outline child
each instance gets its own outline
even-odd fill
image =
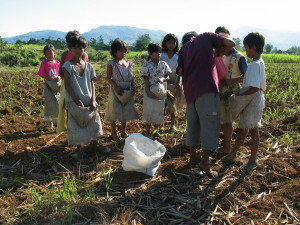
[[[137,119],[138,115],[133,96],[134,96],[135,92],[135,83],[132,72],[132,65],[133,64],[123,59],[128,51],[127,43],[118,38],[112,42],[111,47],[111,54],[114,58],[113,60],[109,60],[107,66],[107,80],[110,85],[110,89],[108,97],[108,101],[105,113],[105,120],[111,122],[111,137],[115,140],[117,137],[116,123],[117,121],[121,122],[122,129],[121,134],[122,138],[127,136],[126,129],[126,121]]]
[[[163,125],[164,121],[164,112],[166,95],[167,83],[166,83],[169,79],[169,74],[172,72],[168,64],[160,60],[162,50],[161,46],[157,44],[150,43],[147,48],[149,56],[148,61],[143,64],[142,69],[142,75],[144,79],[145,87],[144,86],[143,109],[143,119],[146,123],[146,132],[148,135],[150,134],[151,124],[154,124],[156,128],[158,124]]]
[[[225,80],[220,83],[220,117],[221,129],[223,133],[224,139],[224,145],[221,152],[226,154],[230,153],[231,141],[232,133],[233,131],[231,114],[229,108],[229,97],[233,94],[238,94],[240,88],[240,84],[247,69],[247,61],[244,55],[236,50],[235,48],[232,48],[228,55],[224,55],[222,58],[225,65],[228,71],[229,75]],[[224,26],[220,26],[216,29],[215,33],[230,38],[230,33],[228,29]]]
[[[190,32],[185,33],[183,37],[182,38],[182,46],[186,43],[188,42],[193,38],[199,35],[198,34],[198,33],[194,31],[190,31]]]
[[[78,149],[81,149],[81,146],[91,142],[95,145],[95,141],[103,134],[101,121],[97,110],[98,106],[95,100],[95,93],[94,80],[96,76],[95,72],[91,64],[82,59],[87,45],[87,41],[84,37],[76,35],[71,37],[68,43],[72,53],[73,57],[71,60],[66,62],[63,66],[65,89],[65,102],[68,113],[68,131],[67,129],[68,137],[68,145],[77,145]]]
[[[65,90],[64,85],[64,81],[62,80],[60,94],[61,97],[59,101],[59,109],[57,123],[57,128],[56,130],[58,133],[67,130],[67,113],[65,109],[65,101],[64,94]],[[75,35],[80,35],[79,31],[73,30],[75,31],[69,31],[66,36],[66,44],[69,51],[65,51],[61,56],[61,64],[59,70],[59,72],[61,79],[63,79],[63,75],[64,75],[62,67],[64,63],[72,59],[73,57],[68,43],[71,37]],[[82,59],[87,62],[88,60],[87,54],[85,52]]]
[[[264,97],[263,93],[266,89],[266,84],[265,65],[263,60],[261,57],[264,48],[265,40],[264,36],[259,33],[252,32],[247,35],[244,39],[243,43],[248,57],[254,60],[250,63],[243,80],[242,87],[237,97],[240,96],[240,98],[247,97],[251,97],[248,103],[240,113],[240,118],[239,127],[241,130],[238,136],[234,146],[232,152],[224,158],[225,161],[230,160],[234,160],[239,149],[241,145],[243,145],[244,141],[249,130],[250,130],[251,138],[250,146],[251,150],[251,154],[250,158],[248,162],[244,167],[245,171],[253,169],[256,165],[256,160],[259,142],[259,127],[261,126],[261,122],[264,105]]]
[[[42,61],[40,68],[37,74],[38,75],[45,79],[45,85],[43,93],[44,99],[45,99],[44,104],[44,121],[48,121],[50,122],[50,126],[52,129],[53,125],[53,122],[57,122],[58,110],[59,93],[61,82],[59,75],[59,72],[60,62],[54,59],[55,53],[55,49],[53,45],[49,44],[44,47],[44,53],[46,58],[47,59]]]
[[[176,74],[176,70],[178,63],[177,64],[178,58],[178,41],[177,37],[173,34],[167,34],[164,38],[162,42],[162,46],[163,50],[162,51],[161,60],[166,62],[172,71],[172,72],[169,76],[169,80],[167,84],[168,93],[167,95],[166,104],[170,113],[171,117],[170,132],[174,132],[175,117],[175,113],[182,110],[184,102],[184,101],[181,100],[184,99],[181,83],[180,81],[181,81],[180,77]]]

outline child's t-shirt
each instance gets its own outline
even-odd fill
[[[133,78],[133,74],[132,63],[131,63],[127,61],[127,65],[125,66],[123,66],[117,63],[113,60],[109,60],[108,63],[108,64],[112,66],[113,70],[112,71],[112,80],[120,82],[130,82]]]
[[[57,61],[50,62],[46,60],[43,60],[41,64],[40,68],[37,74],[38,75],[42,77],[48,77],[59,76],[59,72],[60,62],[56,60]]]
[[[172,58],[169,58],[168,54],[166,54],[168,53],[163,51],[161,55],[161,59],[159,60],[164,61],[168,64],[168,65],[172,71],[172,73],[176,73],[176,69],[178,65],[178,54],[175,53]]]
[[[242,87],[244,88],[249,87],[255,87],[260,89],[264,91],[266,90],[266,81],[265,66],[264,62],[262,58],[259,59],[254,61],[250,63],[248,68],[243,79]]]
[[[149,84],[152,85],[158,82],[158,78],[162,78],[168,75],[172,72],[170,68],[167,63],[163,61],[159,61],[158,65],[157,66],[150,60],[146,62],[145,62],[142,67],[142,74],[140,75],[144,76],[149,77]]]
[[[67,61],[62,67],[66,69],[70,75],[70,86],[77,98],[81,100],[85,107],[89,106],[91,102],[92,96],[92,86],[91,82],[96,76],[96,74],[93,67],[90,63],[86,62],[86,64],[83,75],[80,75],[77,70],[75,66],[71,61]],[[70,102],[74,101],[72,97],[69,95],[67,91],[65,93],[65,100],[66,102]]]
[[[266,81],[265,66],[264,62],[262,58],[259,59],[254,61],[250,63],[247,70],[245,75],[243,79],[242,88],[242,89],[246,90],[247,88],[254,87],[258,88],[263,91],[267,90],[266,89]],[[265,107],[265,100],[262,92],[260,92],[260,96],[259,94],[260,99],[258,103],[261,110]]]

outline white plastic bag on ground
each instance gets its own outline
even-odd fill
[[[154,175],[158,168],[161,160],[166,152],[166,148],[162,144],[157,141],[154,141],[138,133],[134,133],[125,139],[125,144],[123,149],[124,157],[123,161],[122,166],[125,171],[132,171],[141,172],[151,176],[155,176]]]

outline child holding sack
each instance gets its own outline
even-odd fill
[[[82,59],[83,56],[88,43],[84,37],[76,35],[71,37],[68,43],[72,53],[73,57],[71,60],[64,63],[63,67],[65,87],[65,102],[68,115],[67,127],[68,139],[68,145],[77,145],[78,149],[81,149],[81,146],[90,143],[95,144],[96,140],[98,140],[103,133],[102,126],[99,114],[97,110],[98,106],[95,100],[95,93],[94,80],[96,76],[95,72],[91,64]]]
[[[229,100],[230,109],[232,113],[233,118],[236,118],[239,114],[240,118],[239,126],[240,130],[234,146],[232,152],[224,158],[225,161],[234,160],[239,149],[243,144],[249,130],[250,131],[251,139],[250,145],[251,153],[248,163],[243,167],[247,171],[253,169],[256,165],[256,160],[259,142],[259,126],[260,128],[264,105],[264,97],[263,93],[266,89],[266,82],[265,65],[261,55],[264,49],[265,39],[260,33],[252,32],[245,37],[243,42],[248,57],[253,59],[248,68],[243,79],[242,87],[239,93],[235,96],[231,96]]]
[[[161,56],[162,48],[159,44],[150,43],[147,49],[149,54],[148,61],[143,64],[142,69],[142,75],[144,79],[144,83],[145,85],[144,89],[143,106],[143,121],[146,122],[146,134],[150,134],[151,125],[154,124],[157,129],[158,125],[164,125],[164,114],[165,102],[167,95],[167,83],[166,83],[169,79],[169,75],[172,71],[166,62],[160,60]]]
[[[59,72],[60,62],[54,59],[55,53],[55,49],[53,45],[49,44],[44,47],[44,52],[46,60],[43,60],[40,66],[40,68],[37,74],[38,75],[45,79],[45,86],[43,92],[44,100],[45,98],[44,105],[44,121],[48,121],[50,122],[50,126],[52,129],[53,125],[53,122],[57,122],[58,111],[59,93],[61,84],[61,80],[59,74]]]
[[[232,122],[233,120],[230,112],[229,105],[229,97],[233,94],[238,94],[241,86],[240,84],[243,80],[243,77],[246,72],[248,66],[245,56],[234,48],[232,48],[228,54],[223,56],[222,59],[225,65],[228,72],[228,76],[224,80],[220,82],[220,117],[221,129],[223,133],[224,141],[224,145],[221,151],[222,153],[226,154],[230,153],[231,149],[231,141],[233,129]],[[228,29],[224,26],[219,26],[214,32],[218,34],[230,38],[230,33]]]
[[[132,72],[132,64],[124,59],[128,51],[127,44],[123,41],[118,38],[113,41],[111,45],[111,54],[114,58],[113,60],[109,60],[107,66],[107,80],[110,85],[110,87],[104,120],[111,122],[111,137],[115,140],[117,136],[116,122],[121,122],[122,129],[121,134],[122,138],[127,136],[126,129],[126,122],[132,120],[137,119],[138,115],[134,100],[135,88],[135,83],[134,78]]]

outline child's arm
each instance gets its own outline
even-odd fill
[[[259,91],[259,88],[255,87],[252,87],[251,85],[250,89],[249,89],[243,93],[237,95],[240,95],[238,96],[246,95],[250,95]]]
[[[112,86],[117,93],[118,95],[122,95],[124,92],[122,88],[121,88],[111,79],[112,75],[112,71],[113,69],[111,64],[108,64],[107,67],[107,79],[108,83]]]
[[[158,78],[158,82],[162,84],[163,83],[168,81],[170,77],[168,76],[170,75],[166,75],[166,76],[162,78]]]
[[[131,82],[130,80],[131,84],[132,94],[135,95],[135,81],[133,77],[132,76]]]
[[[77,105],[81,107],[85,107],[84,106],[81,100],[77,98],[77,97],[72,89],[70,85],[70,76],[69,72],[65,69],[63,69],[65,88],[68,93]]]
[[[63,53],[62,52],[60,63],[61,61],[60,65],[59,72],[60,77],[63,79],[64,75],[64,71],[62,67],[65,62],[67,53],[67,51]]]
[[[91,80],[92,94],[92,98],[90,106],[90,110],[94,110],[96,108],[95,93],[94,79]]]
[[[231,85],[237,83],[241,83],[243,81],[244,75],[243,73],[240,77],[231,79],[225,79],[221,82],[226,85]]]
[[[46,80],[54,81],[58,82],[60,79],[60,77],[58,76],[52,76],[54,77],[46,76],[42,76],[42,78],[44,78]]]
[[[148,96],[150,96],[152,98],[156,99],[158,98],[155,94],[150,91],[149,77],[147,76],[143,76],[145,85],[145,90]]]

